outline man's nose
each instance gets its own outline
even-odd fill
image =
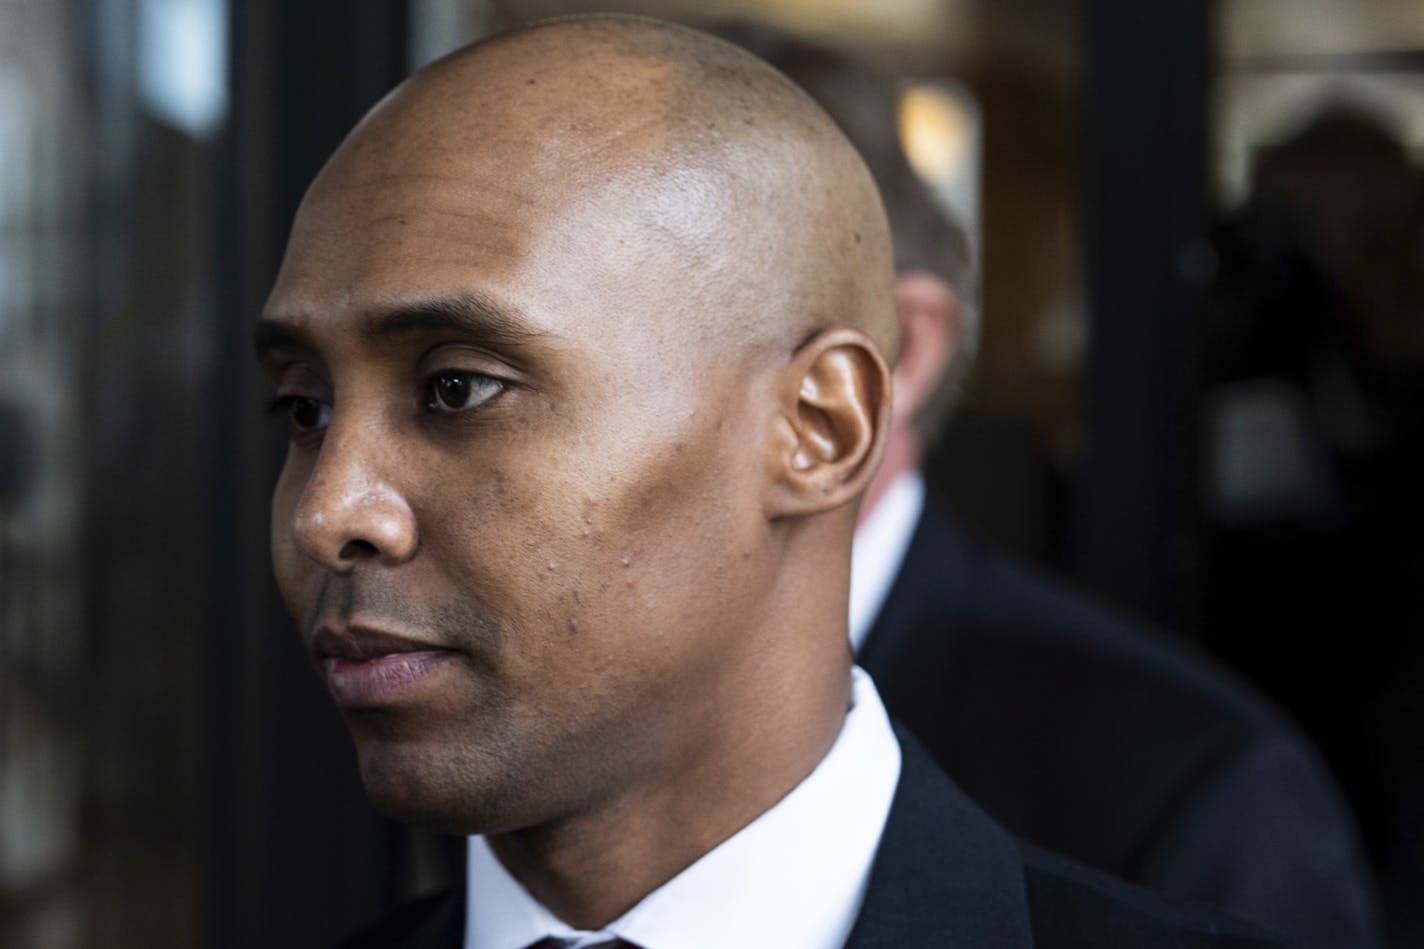
[[[334,428],[326,434],[318,459],[295,510],[293,528],[298,546],[314,561],[335,572],[347,572],[365,560],[392,566],[409,559],[415,552],[419,541],[415,514],[401,490],[386,473],[380,457],[365,452],[359,438],[341,436]]]

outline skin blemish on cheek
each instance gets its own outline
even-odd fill
[[[575,616],[570,616],[567,620],[567,628],[570,635],[576,635],[579,630],[579,619]]]

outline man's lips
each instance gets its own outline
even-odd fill
[[[313,636],[312,649],[321,667],[329,689],[338,706],[350,709],[373,708],[391,705],[458,655],[455,651],[439,645],[363,627],[340,627],[322,626]]]

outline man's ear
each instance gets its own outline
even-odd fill
[[[896,424],[911,424],[919,409],[937,388],[953,356],[958,337],[960,313],[958,297],[948,283],[936,275],[922,271],[909,271],[897,275],[895,286],[897,312],[901,334],[901,350],[893,371],[895,399],[894,411]]]
[[[866,487],[881,459],[890,424],[890,372],[876,345],[862,331],[843,327],[822,331],[802,346],[783,370],[778,392],[780,407],[779,430],[773,459],[774,482],[767,506],[771,517],[801,516],[828,510],[849,502]]]

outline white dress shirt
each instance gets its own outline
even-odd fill
[[[853,651],[858,654],[902,564],[924,506],[925,486],[919,471],[908,471],[896,477],[856,532],[853,539],[849,615],[849,633]]]
[[[548,935],[568,939],[577,948],[619,936],[645,949],[723,949],[740,946],[774,946],[780,949],[841,949],[857,917],[900,773],[900,750],[875,687],[866,673],[856,667],[852,673],[852,705],[836,742],[811,774],[766,812],[643,899],[621,917],[596,933],[574,930],[537,902],[501,865],[482,836],[469,837],[469,870],[465,949],[521,949]]]

